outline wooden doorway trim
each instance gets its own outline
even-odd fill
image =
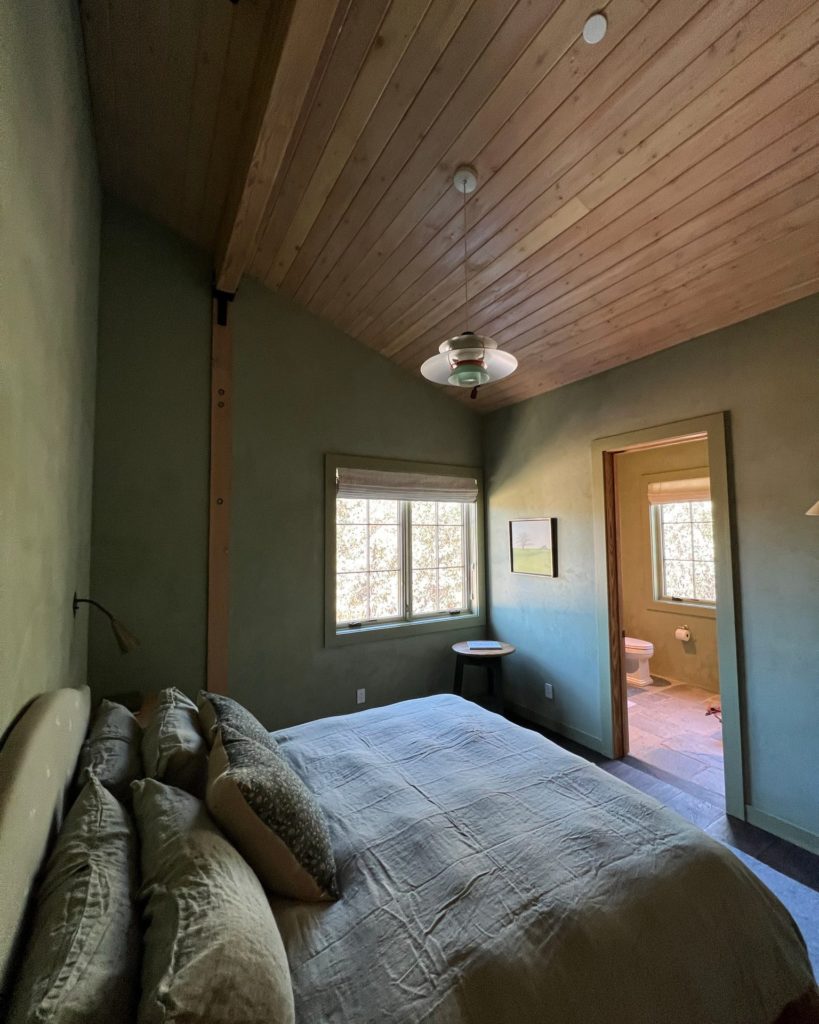
[[[232,461],[232,332],[228,322],[228,295],[216,293],[212,302],[211,405],[209,520],[207,658],[207,690],[222,694],[227,693],[229,657],[229,555]]]
[[[746,815],[737,623],[736,612],[738,583],[733,564],[734,536],[733,512],[728,466],[726,414],[722,412],[598,439],[592,443],[592,468],[595,553],[595,584],[602,739],[605,750],[612,757],[622,757],[628,748],[625,677],[623,661],[616,491],[615,453],[696,439],[707,439],[714,523],[715,572],[718,597],[716,615],[727,814],[745,820]]]
[[[606,598],[609,610],[607,636],[610,670],[611,732],[612,756],[619,759],[628,753],[628,733],[627,692],[622,643],[623,634],[621,578],[619,570],[619,518],[617,514],[617,494],[615,453],[611,451],[602,451],[602,461],[605,515],[606,591]]]

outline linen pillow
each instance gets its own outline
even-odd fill
[[[197,699],[201,724],[208,743],[212,745],[217,729],[222,725],[226,725],[238,734],[261,744],[274,752],[278,752],[278,745],[255,716],[235,700],[225,696],[200,690]]]
[[[160,692],[155,711],[144,731],[142,749],[145,775],[181,788],[198,797],[203,797],[207,781],[207,765],[208,747],[200,729],[198,712],[195,703],[176,688],[167,688]]]
[[[306,786],[280,755],[223,725],[216,733],[209,761],[209,775],[206,800],[213,817],[232,839],[268,890],[297,899],[314,901],[336,899],[338,895],[336,868],[326,821],[320,807]]]
[[[143,883],[140,895],[147,901],[139,1024],[292,1024],[295,1019],[292,985],[285,950],[272,912],[257,878],[238,852],[215,826],[201,801],[180,790],[148,779],[133,784],[133,804],[141,838]]]
[[[119,799],[125,801],[130,801],[130,783],[144,774],[141,754],[142,728],[132,713],[122,705],[103,699],[98,707],[88,736],[82,748],[78,761],[79,783],[86,783],[89,773],[93,774],[101,784]]]
[[[91,774],[66,817],[36,897],[31,936],[24,953],[21,973],[12,996],[9,1024],[85,1024],[89,1021],[126,1021],[134,1019],[138,996],[140,937],[135,899],[137,854],[134,824],[124,806]]]

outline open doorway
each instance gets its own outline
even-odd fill
[[[625,656],[627,754],[651,769],[686,785],[715,803],[724,802],[724,767],[716,626],[717,601],[712,508],[707,438],[692,438],[671,444],[662,442],[614,453],[614,468],[618,545],[617,550]]]
[[[593,443],[597,601],[604,736],[609,738],[612,757],[631,755],[656,769],[699,787],[734,816],[745,819],[730,506],[724,414],[718,414],[601,439]]]

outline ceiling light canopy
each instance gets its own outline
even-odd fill
[[[421,367],[421,374],[434,383],[472,389],[471,397],[476,398],[479,387],[502,379],[514,372],[518,365],[516,357],[498,349],[497,341],[489,337],[466,329],[459,334],[441,343],[438,354],[425,360]],[[464,254],[463,258],[466,320],[469,316],[466,197],[477,188],[477,176],[473,167],[463,166],[457,169],[453,177],[453,185],[462,194],[464,222],[463,232]]]

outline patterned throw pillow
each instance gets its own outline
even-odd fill
[[[202,690],[198,694],[197,701],[201,725],[208,742],[212,745],[216,732],[221,725],[225,725],[240,735],[261,744],[274,752],[278,752],[278,746],[268,732],[255,716],[235,700],[225,696]]]
[[[103,699],[98,707],[88,736],[81,751],[78,762],[78,777],[81,784],[86,781],[90,772],[100,783],[120,800],[130,802],[130,783],[143,776],[143,764],[140,748],[142,737],[142,729],[133,714],[122,705]]]
[[[335,863],[327,825],[323,812],[306,786],[281,756],[261,744],[242,736],[225,724],[216,733],[209,763],[209,778],[206,801],[213,817],[232,839],[268,890],[295,899],[317,901],[338,898]]]

